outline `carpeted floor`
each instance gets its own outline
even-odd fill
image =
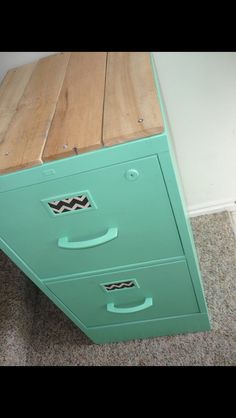
[[[235,238],[227,211],[217,214],[202,216],[191,220],[201,267],[204,286],[213,329],[209,332],[163,337],[101,345],[95,345],[56,307],[31,283],[7,257],[1,253],[0,260],[0,365],[56,365],[119,366],[123,365],[134,366],[184,366],[225,366],[236,365],[236,352],[235,301],[236,263]]]

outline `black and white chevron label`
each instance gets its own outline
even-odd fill
[[[90,202],[87,196],[85,195],[79,195],[81,196],[76,196],[57,201],[48,202],[48,204],[52,211],[56,214],[61,214],[66,212],[89,208],[92,207]]]
[[[118,290],[123,289],[134,287],[135,285],[134,281],[127,281],[123,282],[118,282],[104,285],[105,289],[108,291]]]

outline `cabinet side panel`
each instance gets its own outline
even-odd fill
[[[164,102],[161,94],[161,90],[158,78],[155,64],[153,54],[151,54],[152,67],[158,96],[162,112],[166,137],[166,142],[168,149],[167,151],[161,152],[158,155],[159,160],[166,185],[168,191],[169,197],[178,228],[180,236],[195,289],[196,294],[201,312],[207,312],[207,308],[204,293],[198,259],[191,227],[187,213],[184,195],[182,188],[181,181],[177,164],[174,151],[174,147],[171,138],[170,129],[168,125],[168,120]]]

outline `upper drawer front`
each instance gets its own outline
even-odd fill
[[[152,156],[141,159],[67,177],[0,194],[1,216],[1,236],[6,242],[29,266],[41,278],[61,276],[131,264],[183,255],[183,251],[157,157]]]
[[[169,264],[137,269],[130,271],[122,271],[111,274],[107,274],[80,279],[74,279],[58,281],[55,280],[47,283],[48,288],[88,327],[116,324],[127,322],[141,321],[166,317],[197,313],[199,310],[188,269],[185,261]]]

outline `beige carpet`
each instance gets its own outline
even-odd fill
[[[209,332],[155,338],[118,343],[99,345],[94,344],[20,272],[3,253],[0,258],[0,365],[74,365],[97,366],[172,366],[225,366],[236,365],[235,292],[236,266],[235,239],[227,211],[218,214],[203,216],[192,219],[192,225],[201,266],[204,286],[213,329]]]

